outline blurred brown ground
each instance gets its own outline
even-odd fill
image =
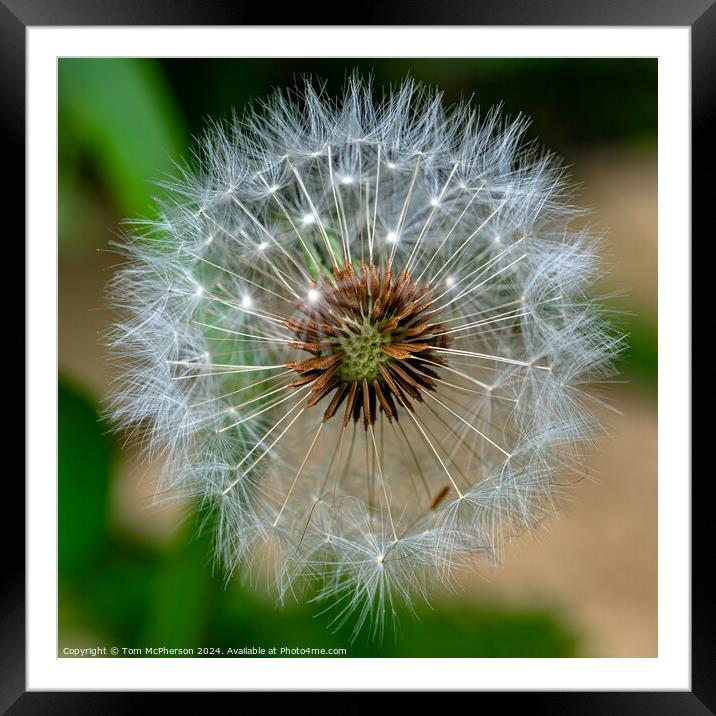
[[[555,608],[581,639],[584,656],[617,657],[657,657],[657,405],[654,395],[638,385],[615,384],[610,395],[623,416],[606,416],[613,434],[587,462],[591,479],[577,485],[560,518],[544,525],[535,536],[522,538],[508,547],[502,568],[480,568],[478,574],[465,578],[461,599],[499,599],[518,606]],[[585,186],[579,201],[595,209],[590,221],[596,228],[608,231],[605,243],[606,257],[613,270],[607,287],[625,290],[624,305],[655,318],[657,301],[657,164],[653,151],[603,149],[574,159],[574,178]],[[118,259],[114,254],[84,250],[60,256],[59,315],[59,364],[65,375],[99,395],[106,394],[112,374],[99,340],[110,316],[103,308],[103,289]],[[128,449],[113,495],[113,520],[118,527],[144,539],[161,542],[170,538],[178,526],[177,509],[156,509],[148,507],[158,467],[142,465]],[[105,246],[117,224],[110,211],[106,217],[106,234],[93,237],[84,245]]]

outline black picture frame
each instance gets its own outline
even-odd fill
[[[713,230],[708,218],[713,182],[706,179],[710,157],[715,156],[716,94],[716,0],[626,0],[597,3],[584,0],[503,0],[499,3],[466,3],[459,0],[443,0],[440,4],[403,2],[391,3],[364,2],[343,20],[352,25],[432,25],[687,26],[691,28],[692,146],[699,149],[692,152],[692,235],[712,236]],[[25,205],[25,29],[30,26],[185,25],[268,25],[277,17],[259,4],[214,0],[194,1],[128,0],[112,3],[83,0],[0,0],[0,124],[3,140],[3,164],[6,176],[14,177],[5,187],[6,201],[15,208]],[[510,706],[517,707],[519,698],[532,713],[716,714],[716,609],[707,583],[713,558],[710,504],[706,494],[711,482],[709,469],[692,483],[692,691],[679,692],[586,692],[485,694],[481,698],[510,698]],[[0,712],[15,714],[124,713],[156,703],[156,694],[117,693],[25,692],[25,563],[16,546],[22,528],[9,520],[1,521],[5,540],[3,584],[0,591]],[[26,496],[18,479],[7,479],[4,486],[6,505],[22,505]],[[309,19],[305,6],[298,4],[281,11],[282,25],[303,24]],[[24,235],[24,212],[17,210],[7,214],[15,236]],[[23,524],[20,510],[14,512]],[[684,474],[673,479],[690,479]]]

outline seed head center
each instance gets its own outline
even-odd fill
[[[436,390],[437,367],[447,364],[440,352],[450,344],[450,338],[440,322],[434,306],[435,298],[431,286],[413,281],[407,267],[396,273],[390,264],[382,269],[361,263],[357,269],[348,262],[343,269],[334,268],[332,277],[325,276],[314,288],[316,298],[296,305],[302,316],[284,321],[296,338],[288,346],[312,354],[311,358],[289,361],[285,366],[299,375],[290,385],[301,390],[311,389],[304,406],[311,407],[326,398],[328,402],[324,414],[324,421],[332,417],[342,407],[344,426],[362,417],[366,428],[374,423],[380,411],[390,420],[398,418],[398,408],[413,411],[415,403],[423,402],[424,391]]]
[[[340,366],[337,371],[337,378],[345,383],[360,382],[365,379],[371,381],[381,378],[380,364],[390,362],[390,357],[382,351],[382,346],[390,342],[390,334],[383,333],[377,325],[365,320],[359,332],[346,337],[342,337],[338,340],[343,356]]]

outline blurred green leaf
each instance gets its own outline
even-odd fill
[[[106,237],[108,233],[108,222],[114,224],[116,220],[108,217],[96,192],[84,181],[75,170],[59,169],[58,212],[58,227],[59,243],[63,253],[73,252],[80,255],[88,246],[96,243],[97,239]]]
[[[338,630],[330,626],[336,611],[323,611],[329,606],[325,603],[274,605],[256,593],[243,587],[234,580],[220,596],[207,633],[208,645],[223,648],[249,646],[262,647],[267,650],[272,647],[327,648],[345,647],[349,657],[571,657],[577,654],[578,640],[556,615],[547,610],[521,610],[486,604],[448,606],[442,605],[438,608],[420,607],[414,615],[404,607],[398,607],[397,630],[387,623],[383,639],[376,638],[365,628],[353,639],[354,617]]]
[[[626,334],[624,353],[619,357],[618,369],[629,380],[633,379],[638,381],[645,387],[656,390],[658,382],[658,331],[656,318],[642,313],[635,316],[626,316],[617,322],[619,329]]]
[[[629,334],[627,338],[628,347],[623,359],[626,365],[626,370],[634,372],[655,386],[658,378],[658,333],[656,323],[645,320],[639,320],[631,323],[628,327]]]
[[[106,537],[108,489],[111,466],[111,451],[105,425],[98,418],[96,407],[81,393],[61,380],[58,389],[58,565],[60,575],[86,569],[92,563],[103,547]]]
[[[512,610],[499,606],[480,605],[471,608],[453,609],[442,607],[433,611],[421,610],[419,622],[403,629],[397,642],[392,656],[407,657],[419,655],[435,657],[548,658],[562,658],[575,656],[577,651],[577,639],[555,615],[545,611],[522,610]]]
[[[181,648],[203,644],[205,624],[213,610],[210,590],[211,566],[208,562],[210,555],[206,539],[200,536],[190,542],[190,535],[185,535],[187,543],[165,559],[153,579],[154,584],[151,595],[151,602],[140,645],[154,645]]]
[[[63,576],[60,582],[59,605],[59,621],[60,635],[66,630],[84,630],[103,634],[127,646],[139,644],[141,627],[145,622],[151,604],[152,588],[156,575],[160,568],[160,561],[156,556],[118,544],[110,544],[96,563],[82,572]]]
[[[86,158],[92,166],[85,173],[91,175],[95,170],[110,193],[120,212],[131,217],[146,216],[151,205],[151,195],[157,191],[152,183],[174,170],[173,162],[179,159],[186,148],[185,134],[181,117],[157,63],[147,59],[104,59],[64,58],[59,61],[60,152],[63,157],[63,168],[72,161],[78,171],[83,169],[80,162]],[[59,187],[62,194],[64,181]]]

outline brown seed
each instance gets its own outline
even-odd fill
[[[450,485],[444,485],[441,489],[433,498],[430,504],[430,509],[433,510],[439,506],[444,499],[448,493],[450,489]]]

